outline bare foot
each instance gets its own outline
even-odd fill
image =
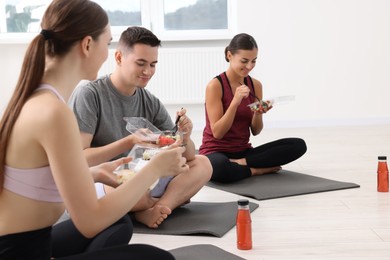
[[[247,165],[246,160],[245,158],[241,158],[239,159],[228,159],[232,162],[237,163],[237,164],[246,166]]]
[[[156,205],[153,207],[143,211],[135,212],[135,216],[136,220],[142,223],[150,228],[156,228],[170,215],[172,211],[168,207],[161,205]]]
[[[273,173],[278,171],[282,169],[280,166],[275,166],[277,167],[259,168],[250,168],[252,175],[252,176],[265,174],[269,173]],[[237,164],[246,166],[247,165],[246,160],[245,158],[241,158],[239,159],[228,159],[232,162],[237,163]]]
[[[191,201],[189,198],[188,200],[184,202],[181,206],[183,206],[190,203]]]
[[[280,166],[275,166],[277,167],[261,168],[251,168],[252,176],[265,174],[270,173],[274,173],[282,169]]]

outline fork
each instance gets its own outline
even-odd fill
[[[173,134],[177,134],[176,133],[178,130],[178,123],[181,117],[181,115],[178,115],[178,116],[175,121],[175,125],[172,130]],[[182,107],[181,109],[183,109]]]
[[[178,130],[178,123],[181,117],[179,114],[175,122],[175,125],[172,130],[173,131],[173,135],[174,133],[175,135]]]
[[[261,100],[254,94],[250,91],[249,94],[253,97],[257,99],[260,104],[261,102]],[[242,85],[243,85],[245,84],[238,82]]]

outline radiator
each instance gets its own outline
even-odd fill
[[[213,77],[226,70],[228,64],[224,58],[224,48],[218,47],[212,47],[202,48],[198,47],[186,48],[166,48],[160,47],[159,52],[158,63],[156,67],[156,72],[146,88],[155,95],[165,104],[199,104],[204,103],[205,88],[207,84]],[[114,54],[115,50],[110,50],[108,59],[103,65],[98,75],[103,75],[112,72],[116,65],[114,58]]]

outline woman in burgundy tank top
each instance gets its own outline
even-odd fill
[[[261,82],[249,76],[249,74],[256,64],[258,52],[257,43],[253,37],[244,33],[235,36],[225,50],[225,59],[230,64],[227,70],[211,80],[206,89],[205,111],[206,123],[203,133],[203,140],[198,153],[208,156],[213,167],[213,174],[211,180],[221,182],[233,182],[256,175],[280,171],[281,166],[300,158],[307,150],[305,141],[299,138],[284,138],[255,147],[250,144],[250,134],[259,135],[263,128],[263,115],[273,107],[269,102],[264,106],[259,106],[256,110],[252,110],[248,105],[263,98]]]

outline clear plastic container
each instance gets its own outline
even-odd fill
[[[125,128],[132,134],[137,136],[141,140],[146,143],[154,144],[160,147],[167,146],[179,141],[183,140],[183,135],[180,131],[168,130],[161,131],[149,121],[142,117],[127,117],[123,118],[127,123]]]
[[[135,135],[141,140],[144,142],[156,143],[158,139],[158,138],[161,134],[161,131],[150,122],[146,119],[142,117],[124,117],[123,119],[127,122],[126,127],[126,128],[131,134]]]
[[[134,176],[149,162],[152,157],[168,147],[152,147],[140,145],[135,145],[128,155],[134,159],[127,164],[122,165],[116,169],[114,173],[118,175],[119,182],[124,182],[130,179]],[[157,198],[161,197],[164,193],[168,184],[174,177],[169,176],[167,177],[160,178],[153,183],[150,187],[150,192],[151,196]]]
[[[264,107],[262,108],[264,109],[268,109],[268,107],[273,106],[276,104],[285,103],[296,100],[295,99],[295,96],[291,95],[289,96],[280,96],[272,98],[266,100],[262,100],[254,102],[248,105],[248,106],[252,111],[256,111],[260,109],[260,106]]]

